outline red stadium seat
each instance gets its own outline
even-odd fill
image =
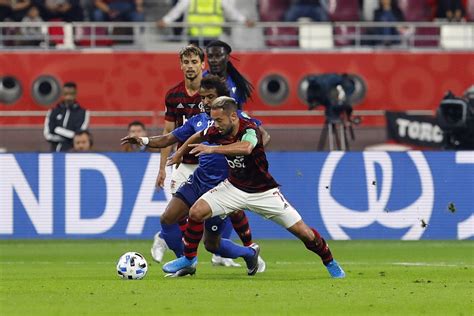
[[[421,39],[415,39],[414,46],[417,47],[438,47],[439,45],[439,41],[440,31],[439,27],[425,27],[423,28],[417,28],[415,32],[415,36],[417,37],[421,37]],[[432,37],[434,38],[429,38]]]
[[[432,8],[428,2],[428,0],[399,0],[398,2],[399,6],[403,13],[406,21],[427,21],[431,20],[432,16]]]
[[[343,1],[329,0],[329,11],[330,19],[335,22],[340,21],[360,21],[359,9],[360,11],[359,4],[359,0],[347,0]]]
[[[298,28],[289,28],[273,27],[271,28],[265,29],[264,33],[266,38],[266,42],[267,46],[290,47],[298,46]],[[292,0],[259,0],[259,8],[260,20],[265,22],[272,21],[282,21],[285,13],[287,10]]]

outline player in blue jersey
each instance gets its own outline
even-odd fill
[[[176,224],[177,220],[187,214],[191,205],[203,194],[227,177],[227,163],[223,155],[208,155],[199,158],[199,167],[183,186],[177,191],[161,218],[162,226],[162,236],[168,245],[175,253],[177,257],[181,256],[184,250],[179,229]],[[208,220],[206,224],[205,246],[207,250],[226,258],[233,258],[242,257],[246,260],[248,271],[255,270],[257,259],[260,273],[265,270],[265,263],[258,255],[258,246],[252,245],[250,229],[247,218],[241,210],[230,215],[234,227],[239,236],[246,247],[239,246],[226,238],[219,238],[229,219],[224,220],[219,217]],[[121,143],[138,143],[147,145],[151,147],[162,147],[178,141],[184,141],[195,133],[213,124],[207,112],[191,118],[181,127],[166,135],[149,138],[127,137],[123,138]],[[208,76],[202,80],[200,92],[204,106],[209,105],[216,97],[229,94],[225,83],[215,76]],[[193,267],[182,271],[178,271],[175,275],[179,276],[193,273]],[[266,144],[269,140],[269,134],[262,128]],[[248,118],[245,113],[239,112],[241,117]],[[262,124],[257,120],[253,121],[259,125]]]
[[[242,107],[248,100],[250,98],[254,88],[252,84],[238,71],[230,60],[230,55],[232,48],[225,42],[218,40],[216,41],[210,42],[206,48],[206,53],[209,67],[208,71],[203,72],[203,78],[209,74],[216,75],[225,80],[230,93],[230,97],[234,98],[239,105],[239,108],[242,109]]]

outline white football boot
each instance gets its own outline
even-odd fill
[[[163,239],[159,236],[160,232],[157,232],[154,237],[154,241],[151,249],[151,253],[153,260],[159,263],[162,261],[165,253],[169,248],[166,243],[164,239]]]
[[[241,264],[235,262],[233,259],[229,258],[224,258],[213,253],[211,261],[214,266],[236,267],[241,267]]]

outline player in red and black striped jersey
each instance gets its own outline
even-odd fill
[[[184,240],[185,247],[184,256],[165,264],[162,269],[170,274],[197,265],[197,249],[202,236],[204,220],[216,216],[223,216],[242,209],[250,210],[281,225],[303,242],[307,249],[317,254],[333,278],[345,278],[345,273],[333,257],[328,245],[317,230],[308,226],[302,219],[299,213],[285,198],[279,189],[278,185],[268,171],[268,164],[263,147],[261,134],[254,124],[237,116],[237,104],[234,99],[227,97],[218,97],[211,105],[211,117],[214,121],[214,125],[205,130],[190,137],[170,161],[170,163],[179,162],[184,153],[189,152],[198,156],[206,154],[224,154],[227,160],[229,169],[229,177],[217,186],[201,196],[190,209]],[[247,262],[248,275],[254,275],[258,269],[258,261],[256,257],[252,262]],[[259,247],[254,244],[255,256],[259,254]],[[202,141],[222,145],[216,146],[203,144]]]
[[[210,143],[222,145],[228,145],[241,140],[243,136],[249,133],[256,136],[258,141],[252,151],[249,155],[233,156],[225,156],[229,166],[230,171],[228,179],[234,186],[241,190],[249,193],[262,192],[280,186],[274,179],[268,171],[268,162],[266,158],[260,131],[257,125],[250,120],[240,119],[237,133],[234,135],[227,131],[221,130],[214,125],[201,132],[201,136]]]

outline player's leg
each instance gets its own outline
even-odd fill
[[[334,259],[327,243],[320,235],[317,230],[306,225],[299,214],[284,197],[278,188],[276,188],[265,192],[249,194],[248,200],[250,209],[284,227],[303,242],[307,249],[315,253],[319,256],[333,278],[342,278],[346,275],[342,269]]]
[[[163,266],[163,270],[168,273],[173,273],[187,267],[195,266],[197,263],[197,251],[199,243],[202,238],[204,226],[204,221],[212,216],[219,216],[242,209],[241,205],[245,203],[245,199],[236,188],[230,185],[228,181],[223,181],[216,187],[203,195],[190,209],[187,228],[183,239],[185,244],[184,252],[184,256],[168,263]],[[258,259],[252,268],[251,270],[253,275],[258,270]],[[260,248],[256,245],[253,247],[258,254]]]
[[[160,219],[162,230],[160,234],[161,238],[165,241],[168,247],[175,253],[176,257],[181,257],[183,254],[182,232],[178,223],[181,218],[186,217],[189,211],[189,207],[182,199],[178,193],[171,199],[165,211],[162,215]]]
[[[240,267],[240,264],[236,263],[232,258],[228,257],[223,257],[220,255],[216,253],[211,251],[212,255],[211,261],[213,265],[217,266],[234,267]],[[232,231],[233,227],[232,222],[227,217],[222,223],[222,229],[220,234],[222,238],[230,240],[230,238]],[[207,230],[207,226],[206,224],[206,228]]]
[[[241,240],[244,246],[250,246],[253,242],[251,230],[248,219],[244,211],[240,211],[234,212],[228,215],[232,223],[234,229]],[[266,263],[260,255],[257,261],[259,261],[258,266],[258,273],[263,273],[266,269]]]
[[[187,164],[180,164],[179,168],[173,169],[171,177],[170,192],[174,195],[181,185],[186,182],[189,177],[194,171],[197,167],[197,165]],[[156,262],[161,262],[165,252],[169,247],[166,241],[163,237],[161,231],[156,233],[154,237],[154,241],[151,250],[152,257]],[[173,233],[175,231],[175,227],[171,227]],[[164,229],[168,229],[169,227],[164,228]],[[175,222],[171,223],[175,225]]]
[[[256,256],[256,251],[250,247],[241,246],[226,238],[222,238],[221,233],[225,228],[226,223],[229,219],[222,219],[216,216],[205,221],[205,232],[204,245],[208,251],[217,254],[225,259],[242,257],[248,265],[252,266]],[[240,264],[236,264],[236,266],[240,266]]]

